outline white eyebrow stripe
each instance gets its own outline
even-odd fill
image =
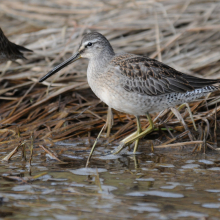
[[[89,42],[94,43],[95,43],[99,40],[95,39],[93,40],[84,42],[84,45],[87,45]]]

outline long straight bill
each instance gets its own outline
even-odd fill
[[[51,76],[59,71],[73,62],[81,58],[80,53],[77,53],[75,54],[65,61],[64,62],[60,64],[55,67],[43,77],[38,81],[41,82],[42,82]]]

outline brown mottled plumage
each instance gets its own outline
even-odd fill
[[[23,55],[22,51],[23,52],[32,52],[32,50],[30,50],[22,46],[16,44],[12,42],[10,42],[4,34],[1,28],[0,29],[0,63],[7,62],[5,61],[11,60],[22,59],[26,59]]]

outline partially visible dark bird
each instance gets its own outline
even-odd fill
[[[5,61],[11,60],[22,59],[26,59],[23,55],[22,51],[23,52],[33,52],[33,51],[26,48],[22,46],[16,44],[12,42],[10,42],[4,34],[1,28],[0,29],[0,63],[7,62]]]

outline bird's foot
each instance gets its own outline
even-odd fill
[[[115,154],[113,155],[120,153],[125,147],[129,147],[129,149],[131,145],[131,147],[134,146],[134,148],[133,153],[136,154],[137,148],[139,143],[139,139],[138,139],[133,142],[133,143],[121,141],[118,147],[111,151],[111,154]]]
[[[135,137],[140,133],[136,131],[137,132],[135,132],[131,134],[127,137],[122,140],[117,148],[111,151],[112,154],[116,154],[120,153],[123,149],[124,148],[129,145],[133,143],[135,141],[136,141]],[[129,140],[134,140],[132,141]]]
[[[126,148],[126,144],[124,142],[120,142],[119,146],[115,149],[111,151],[111,154],[115,154],[113,155],[117,154],[122,151],[125,146]]]
[[[146,130],[142,131],[140,130],[142,129],[137,129],[139,130],[135,132],[130,135],[121,141],[118,147],[112,151],[110,152],[113,154],[117,154],[123,150],[123,148],[124,148],[129,145],[133,143],[135,143],[134,148],[134,149],[133,153],[136,154],[139,142],[139,139],[150,133],[154,130],[154,125],[150,117],[150,125]]]

